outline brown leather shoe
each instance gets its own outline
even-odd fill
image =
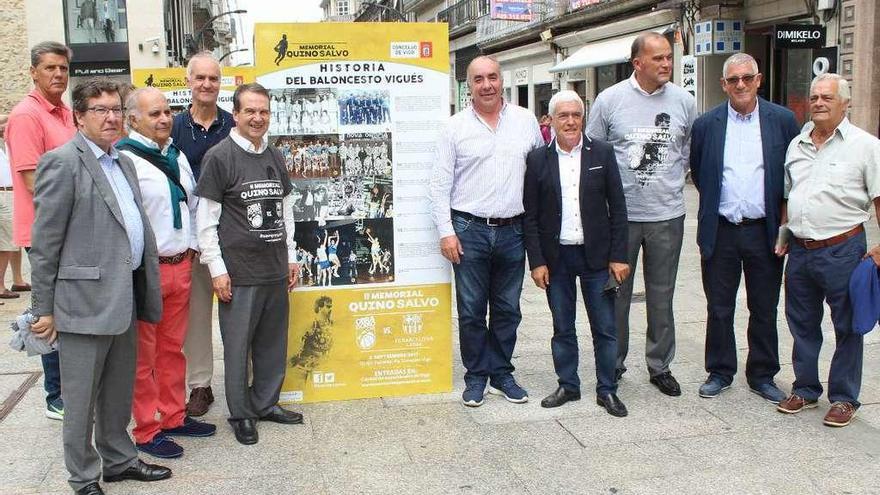
[[[818,405],[816,400],[808,400],[795,394],[791,394],[790,396],[778,404],[777,409],[780,412],[790,414],[794,414],[800,412],[805,409],[814,408]]]
[[[192,390],[186,408],[186,414],[193,417],[202,416],[208,412],[210,405],[214,400],[213,394],[210,386],[208,387],[197,387]]]
[[[828,426],[835,427],[843,427],[849,425],[856,413],[856,409],[851,403],[843,401],[833,402],[830,408],[829,412],[825,415],[823,423]]]

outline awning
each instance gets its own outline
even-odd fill
[[[630,35],[588,44],[584,46],[560,63],[551,68],[549,72],[554,73],[626,62],[629,60],[632,44],[641,32]],[[665,33],[669,29],[668,25],[651,30],[661,34]]]

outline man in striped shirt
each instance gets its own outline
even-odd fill
[[[505,102],[501,94],[503,83],[499,64],[491,58],[482,56],[474,59],[467,68],[467,79],[472,98],[472,105],[451,117],[440,133],[437,145],[436,165],[431,183],[432,217],[439,232],[441,253],[454,264],[461,354],[466,371],[462,400],[465,405],[475,407],[482,405],[487,382],[491,393],[498,394],[515,403],[528,402],[528,394],[513,380],[511,359],[521,315],[519,302],[524,272],[525,255],[521,219],[524,211],[522,197],[526,154],[544,143],[537,120],[528,110]],[[487,307],[492,309],[487,325]]]

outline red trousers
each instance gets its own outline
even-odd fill
[[[185,415],[185,393],[186,361],[182,351],[187,329],[191,283],[191,260],[185,260],[178,264],[159,264],[163,305],[162,319],[157,325],[138,321],[138,341],[137,364],[132,405],[132,414],[136,424],[132,432],[136,443],[148,443],[162,430],[182,426]]]

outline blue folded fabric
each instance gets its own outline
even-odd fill
[[[874,329],[880,319],[880,274],[877,267],[872,258],[868,257],[861,262],[852,273],[849,286],[849,292],[853,310],[853,318],[852,325],[854,333],[864,335]]]
[[[10,326],[13,334],[9,344],[12,349],[19,351],[26,351],[29,357],[40,354],[47,354],[57,350],[57,340],[50,345],[45,339],[36,336],[31,330],[31,325],[33,321],[33,315],[30,309],[26,309],[22,314],[18,316],[12,322]]]

